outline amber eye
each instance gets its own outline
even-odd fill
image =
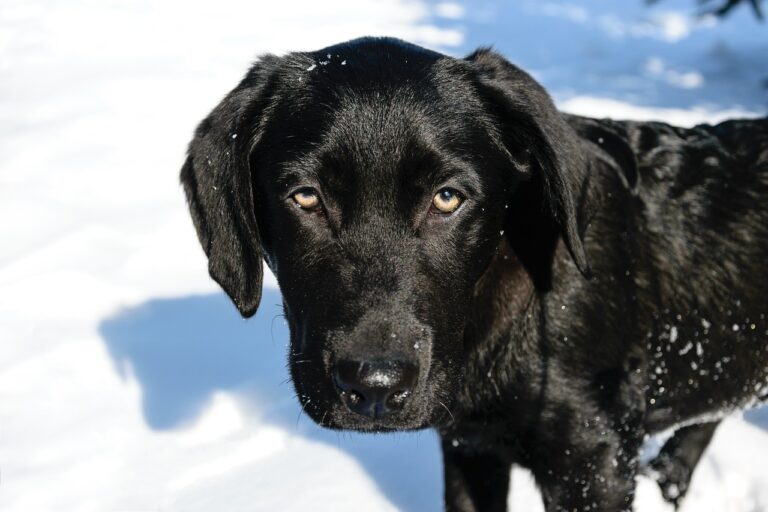
[[[443,188],[433,197],[432,206],[436,210],[436,213],[445,213],[443,214],[451,213],[457,210],[462,203],[463,199],[459,192],[453,189],[447,188]]]
[[[307,210],[315,209],[319,206],[320,202],[319,196],[315,190],[310,188],[306,188],[298,191],[292,197],[296,204],[301,208]]]

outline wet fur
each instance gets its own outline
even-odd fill
[[[447,510],[505,510],[510,464],[520,464],[532,470],[548,510],[631,510],[639,448],[646,434],[683,426],[654,463],[667,498],[677,503],[720,417],[766,398],[768,314],[768,120],[746,120],[682,129],[659,123],[618,122],[563,115],[532,78],[488,49],[456,60],[392,39],[360,39],[315,52],[263,57],[198,128],[181,177],[211,273],[247,317],[259,306],[263,257],[279,279],[291,332],[291,373],[304,410],[324,427],[379,431],[435,427],[443,439]],[[385,356],[395,353],[414,359],[423,368],[417,391],[401,417],[375,423],[354,415],[341,405],[328,373],[339,355]],[[436,169],[448,169],[476,193],[462,215],[444,225],[418,217],[419,206],[442,177]],[[320,180],[329,197],[323,220],[286,211],[285,197],[300,180]]]

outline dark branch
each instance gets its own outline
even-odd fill
[[[756,18],[763,22],[764,16],[761,5],[764,0],[727,0],[718,7],[708,9],[704,6],[715,4],[718,0],[697,0],[697,2],[703,9],[699,14],[712,14],[717,16],[723,18],[730,14],[733,9],[742,4],[749,4]],[[657,3],[662,0],[646,0],[646,4],[652,5]]]

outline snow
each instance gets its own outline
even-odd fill
[[[765,114],[767,31],[742,10],[725,23],[689,17],[693,1],[667,0],[650,9],[639,1],[608,7],[600,1],[492,3],[352,0],[259,2],[228,0],[205,4],[169,0],[164,2],[5,0],[0,6],[0,295],[0,510],[12,512],[146,510],[223,511],[264,510],[440,511],[441,469],[437,441],[433,432],[371,436],[322,430],[302,415],[285,371],[286,332],[274,276],[267,275],[262,307],[254,319],[244,322],[211,280],[176,178],[194,126],[240,78],[257,54],[317,48],[362,35],[392,35],[459,56],[488,43],[542,80],[565,110],[586,115],[665,120],[684,125]],[[768,510],[768,462],[753,455],[768,452],[768,411],[757,409],[725,421],[698,469],[684,512]],[[509,504],[519,510],[542,510],[538,494],[528,472],[515,468]],[[667,511],[652,481],[639,478],[638,511]]]

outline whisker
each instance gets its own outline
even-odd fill
[[[281,315],[277,314],[273,316],[272,320],[271,318],[270,329],[270,334],[272,343],[274,344],[274,321]]]
[[[305,408],[311,401],[311,399],[307,399],[306,403],[302,403],[302,406],[298,414],[296,422],[296,427],[298,430],[300,420],[302,416],[302,413],[305,413]]]
[[[443,402],[438,400],[438,402],[448,413],[451,418],[452,422],[456,423],[455,422],[455,419],[453,415],[449,409]]]

